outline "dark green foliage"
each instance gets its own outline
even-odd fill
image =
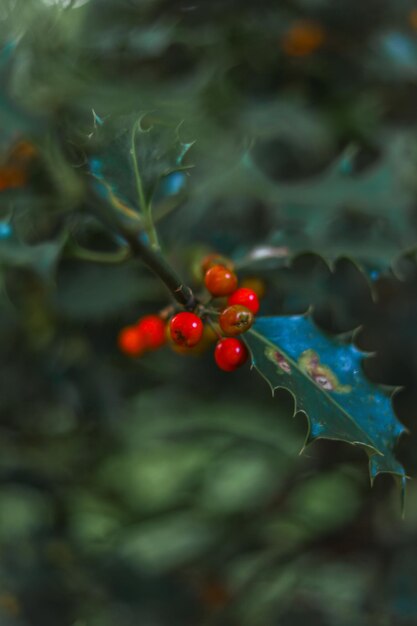
[[[87,1],[1,0],[0,13],[0,624],[6,626],[294,626],[414,626],[417,620],[417,494],[415,481],[409,481],[405,521],[400,521],[399,493],[390,477],[378,477],[371,490],[362,451],[340,442],[319,440],[298,456],[305,440],[305,419],[292,419],[292,398],[278,390],[272,399],[262,379],[247,368],[229,376],[216,370],[211,351],[199,357],[181,357],[166,348],[134,362],[117,353],[116,338],[120,327],[167,305],[166,289],[130,254],[124,241],[97,214],[102,205],[124,217],[127,228],[147,230],[130,152],[133,138],[147,210],[150,202],[164,253],[188,282],[194,281],[189,262],[210,247],[233,257],[241,276],[259,275],[267,282],[262,316],[301,315],[311,307],[315,333],[308,345],[279,341],[280,350],[317,348],[323,365],[330,365],[345,386],[331,347],[324,358],[318,347],[350,339],[367,355],[359,385],[388,402],[381,389],[403,388],[393,397],[393,412],[374,414],[373,433],[367,428],[366,400],[352,418],[361,432],[344,436],[385,452],[374,469],[416,475],[417,286],[416,145],[417,118],[415,6],[409,0],[302,0],[279,2],[275,0],[91,0]],[[318,48],[297,56],[284,43],[300,22],[320,27],[323,38]],[[6,189],[16,143],[22,140],[34,143],[37,155],[24,165],[26,184]],[[411,431],[392,449],[403,424]],[[260,348],[247,336],[254,353]]]

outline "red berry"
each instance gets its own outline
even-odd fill
[[[170,333],[173,340],[176,344],[190,348],[198,344],[202,337],[204,327],[202,321],[196,314],[189,312],[180,312],[173,317],[170,322]]]
[[[244,332],[252,326],[254,318],[253,313],[247,308],[241,305],[233,305],[224,309],[220,315],[219,322],[221,328],[225,334],[234,336]]]
[[[216,363],[221,370],[228,371],[233,371],[244,364],[248,357],[248,350],[243,342],[235,338],[226,338],[219,341],[216,346],[214,355]]]
[[[228,305],[241,305],[249,309],[255,315],[258,311],[260,306],[258,297],[256,293],[252,289],[241,287],[235,291],[229,296],[228,301]]]
[[[157,315],[149,315],[141,318],[138,322],[136,326],[138,330],[143,336],[144,343],[147,349],[154,350],[162,346],[166,342],[165,329],[165,322]]]
[[[121,330],[118,336],[118,347],[125,355],[134,357],[139,356],[143,353],[146,348],[143,336],[137,326],[129,326],[121,329]]]
[[[208,269],[205,275],[205,283],[206,287],[211,294],[216,297],[227,296],[236,290],[238,282],[236,274],[228,268],[222,265],[215,265]]]

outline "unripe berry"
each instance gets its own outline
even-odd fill
[[[128,356],[135,357],[140,356],[144,352],[146,348],[143,336],[139,330],[137,326],[129,326],[121,329],[118,336],[118,346],[121,352]]]
[[[218,253],[210,253],[203,258],[201,262],[201,269],[204,276],[208,270],[212,267],[216,265],[221,265],[225,267],[230,270],[233,270],[234,268],[232,261]]]
[[[148,315],[141,318],[138,322],[136,326],[138,330],[142,335],[144,343],[147,349],[154,350],[162,346],[166,342],[165,331],[165,322],[157,315]]]
[[[228,301],[228,305],[241,305],[249,309],[255,315],[258,311],[260,306],[258,297],[256,293],[252,289],[241,287],[235,291],[229,296]]]
[[[173,317],[170,322],[170,332],[172,340],[178,345],[190,348],[198,344],[202,336],[204,327],[202,321],[196,314],[189,312],[180,312]]]
[[[220,369],[228,372],[233,371],[244,364],[248,357],[248,350],[243,342],[235,338],[226,338],[219,341],[216,346],[214,355],[216,363]]]
[[[196,244],[191,246],[185,251],[184,256],[184,261],[189,269],[192,278],[196,283],[200,283],[203,281],[205,273],[202,269],[202,259],[205,259],[207,256],[212,254],[209,248],[205,246]]]
[[[247,277],[240,281],[240,288],[248,288],[255,292],[259,299],[263,298],[265,294],[266,288],[265,282],[261,279],[257,277]]]
[[[247,308],[241,305],[232,305],[223,310],[219,317],[219,324],[224,333],[232,336],[240,334],[248,330],[252,326],[254,319],[253,313]]]
[[[227,296],[236,290],[238,284],[238,280],[236,275],[233,271],[222,265],[214,265],[213,267],[209,268],[205,275],[205,283],[206,287],[211,294],[216,297]]]

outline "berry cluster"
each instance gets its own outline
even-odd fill
[[[258,295],[262,295],[263,285],[258,279],[249,279],[239,287],[238,280],[231,261],[216,254],[211,254],[202,259],[201,268],[205,286],[211,297],[208,302],[197,306],[195,312],[181,311],[174,314],[166,324],[166,312],[160,315],[150,315],[143,317],[134,325],[123,328],[120,333],[118,342],[120,350],[126,355],[135,357],[140,356],[147,350],[154,350],[162,346],[167,340],[176,351],[182,353],[192,352],[202,346],[207,346],[213,339],[217,341],[214,352],[215,361],[219,368],[228,372],[233,371],[244,364],[248,357],[248,351],[244,343],[236,337],[250,328],[259,309],[259,300]],[[220,306],[213,308],[212,300],[220,299]]]

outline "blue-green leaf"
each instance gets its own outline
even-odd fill
[[[251,353],[253,365],[274,389],[284,388],[290,391],[295,399],[295,412],[304,412],[310,421],[306,444],[318,438],[339,440],[363,446],[369,455],[371,482],[380,473],[390,473],[398,476],[405,482],[405,471],[394,455],[394,449],[400,435],[405,431],[405,427],[398,421],[393,411],[390,394],[383,388],[368,381],[362,371],[363,353],[352,344],[346,344],[342,340],[324,335],[307,315],[297,316],[265,317],[258,318],[253,328],[244,336]]]

